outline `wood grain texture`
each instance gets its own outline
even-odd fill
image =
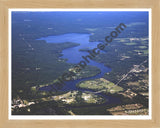
[[[160,70],[160,49],[159,51],[160,45],[160,1],[158,0],[101,0],[0,0],[0,128],[45,128],[92,128],[96,127],[105,128],[122,128],[126,127],[135,128],[160,128]],[[8,9],[10,8],[152,8],[152,95],[152,120],[8,120]]]

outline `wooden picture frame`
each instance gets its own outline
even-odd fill
[[[0,0],[0,87],[1,85],[0,94],[0,127],[4,128],[8,128],[12,127],[19,128],[23,127],[24,128],[31,127],[29,128],[39,127],[37,128],[44,127],[50,128],[53,127],[62,127],[67,128],[74,127],[78,128],[83,127],[114,127],[112,128],[121,127],[119,128],[128,127],[139,127],[152,128],[150,127],[156,128],[160,127],[160,92],[159,83],[160,85],[159,74],[160,70],[159,65],[159,46],[160,39],[159,35],[160,33],[159,29],[160,25],[160,17],[159,19],[160,11],[160,0],[146,0],[138,1],[118,0],[114,1],[106,0],[102,1],[102,0],[97,1],[91,0],[90,1],[78,0],[69,1],[63,0],[38,0],[35,1],[31,0]],[[9,44],[8,46],[9,38],[9,9],[12,8],[105,8],[138,8],[151,8],[152,12],[152,68],[152,108],[151,106],[152,112],[152,119],[146,120],[140,120],[142,119],[136,120],[132,119],[126,120],[69,120],[14,120],[9,120],[8,108],[9,104],[8,105],[9,93],[9,74],[8,76],[9,68]]]

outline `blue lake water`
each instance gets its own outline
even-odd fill
[[[89,40],[90,34],[83,34],[69,33],[71,34],[67,34],[55,36],[52,36],[44,37],[37,40],[44,40],[48,43],[60,43],[71,42],[80,44],[79,46],[70,48],[63,50],[62,54],[63,54],[62,58],[68,59],[68,63],[73,63],[75,64],[80,62],[81,59],[82,61],[82,56],[88,55],[90,53],[84,52],[80,52],[79,49],[83,49],[87,48],[92,49],[97,47],[97,44],[101,43],[99,42],[89,42]],[[91,63],[90,65],[92,65]]]
[[[89,54],[88,52],[80,51],[78,50],[83,49],[92,49],[97,47],[97,43],[98,44],[102,42],[89,42],[90,34],[84,34],[72,33],[68,33],[70,34],[66,34],[54,36],[43,37],[37,40],[44,40],[48,43],[60,43],[71,42],[80,44],[80,45],[75,47],[64,49],[62,52],[63,56],[61,58],[67,59],[67,61],[68,63],[77,64],[82,60],[83,60],[82,56],[90,55]],[[76,90],[85,91],[87,90],[85,89],[80,89],[76,87],[76,84],[80,82],[85,80],[89,80],[103,77],[105,73],[110,72],[111,70],[111,69],[105,66],[104,65],[104,64],[96,62],[97,61],[89,60],[90,62],[86,64],[93,66],[95,66],[101,70],[101,73],[97,74],[96,76],[85,78],[80,79],[76,80],[73,80],[65,82],[65,86],[61,89],[61,91],[65,91]],[[107,103],[119,103],[121,99],[113,97],[104,95],[104,94],[101,93],[97,95],[101,95],[106,98]],[[42,90],[49,90],[52,88],[49,86],[39,89]],[[92,90],[88,90],[86,91],[91,91]],[[102,51],[101,52],[102,54]]]

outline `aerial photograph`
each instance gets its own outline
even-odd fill
[[[35,11],[11,11],[11,67],[11,87],[10,108],[12,116],[23,115],[37,116],[54,115],[68,115],[72,116],[79,115],[104,115],[108,116],[125,115],[129,116],[138,115],[149,115],[149,93],[150,85],[149,79],[150,71],[149,65],[150,61],[149,56],[149,11],[128,11],[82,10],[65,10]]]

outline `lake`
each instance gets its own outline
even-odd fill
[[[63,56],[61,58],[67,59],[67,61],[68,63],[77,64],[82,60],[83,60],[82,57],[83,56],[89,55],[89,53],[84,51],[80,51],[80,49],[92,49],[97,47],[97,43],[98,44],[103,42],[89,42],[90,34],[69,33],[69,34],[58,35],[54,36],[43,37],[36,40],[44,40],[48,43],[60,43],[71,42],[80,44],[79,46],[68,48],[63,50],[62,52]],[[87,91],[85,90],[90,91],[92,90],[83,89],[80,89],[76,87],[76,84],[80,82],[85,80],[89,80],[103,77],[105,73],[112,71],[110,70],[112,69],[105,66],[104,65],[104,64],[96,62],[97,61],[89,60],[90,62],[86,64],[93,66],[95,66],[101,70],[101,73],[98,74],[92,77],[84,78],[76,80],[67,81],[65,82],[65,86],[60,90],[63,91],[70,91],[72,90]],[[106,101],[107,104],[112,103],[120,103],[120,99],[116,97],[107,96],[101,93],[97,94],[102,96],[106,99],[107,103]],[[51,89],[51,87],[49,86],[39,89],[42,90],[46,90],[46,91]],[[103,52],[102,50],[101,53]]]

